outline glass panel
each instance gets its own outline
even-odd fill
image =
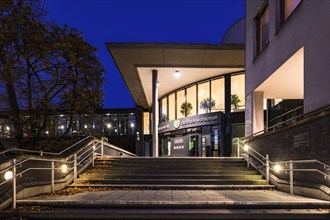
[[[287,19],[299,4],[302,0],[283,0],[283,18],[285,22]]]
[[[211,81],[211,96],[215,103],[215,107],[214,105],[211,110],[213,112],[221,111],[224,111],[224,78],[220,78],[222,79],[218,79]]]
[[[187,88],[187,105],[189,105],[190,104],[192,108],[188,115],[186,116],[189,116],[196,115],[196,111],[197,107],[196,102],[196,86],[192,86],[192,87]]]
[[[192,111],[191,110],[190,105],[186,105],[185,100],[185,92],[186,91],[182,90],[178,92],[177,93],[177,118],[181,118],[185,117],[186,112]]]
[[[265,10],[259,19],[259,51],[260,51],[266,46],[269,41],[269,7],[267,6]]]
[[[167,108],[167,97],[166,97],[162,99],[161,102],[161,112],[160,116],[159,123],[162,123],[168,121]]]
[[[143,121],[144,125],[143,130],[144,128],[144,134],[150,134],[150,117],[149,112],[144,112],[143,115]]]
[[[237,111],[246,109],[245,108],[245,81],[244,74],[239,75],[233,76],[231,78],[231,107],[232,111]]]
[[[169,96],[169,120],[174,120],[175,118],[175,94],[173,94]]]
[[[215,106],[215,104],[214,100],[211,100],[209,96],[209,82],[207,82],[198,85],[198,102],[199,106],[198,113],[199,114],[209,113],[211,108]]]

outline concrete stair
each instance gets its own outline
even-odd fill
[[[199,189],[227,189],[233,189],[237,188],[242,189],[266,189],[274,187],[266,185],[266,181],[253,168],[248,167],[245,160],[241,158],[102,158],[95,161],[94,167],[91,167],[79,176],[78,180],[70,186],[79,187],[113,187],[117,188],[166,189]]]

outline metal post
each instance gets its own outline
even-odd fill
[[[235,139],[237,140],[237,157],[240,157],[240,144],[239,139]]]
[[[293,195],[294,195],[293,182],[293,164],[291,159],[289,165],[290,180],[290,194]]]
[[[95,162],[95,145],[93,145],[92,150],[92,166],[94,166]]]
[[[12,189],[12,209],[16,209],[16,165],[15,167],[16,163],[16,159],[14,159],[12,160],[13,170],[13,174]]]
[[[249,156],[249,148],[246,152],[247,168],[248,167],[250,167]]]
[[[55,191],[55,182],[54,184],[55,180],[55,165],[53,160],[51,163],[51,193],[54,193]]]
[[[40,150],[40,156],[43,156],[43,152],[44,151]]]
[[[266,154],[266,182],[268,186],[269,184],[269,173],[270,169],[269,164],[269,156],[270,155]]]
[[[101,142],[102,140],[101,145],[101,155],[103,158],[104,154],[104,139],[102,136]]]
[[[77,178],[77,154],[74,154],[74,182],[76,182]]]

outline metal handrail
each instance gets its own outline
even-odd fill
[[[250,166],[251,160],[250,162],[251,156],[260,162],[265,167],[266,175],[265,173],[267,184],[269,184],[270,172],[271,171],[275,171],[275,169],[270,167],[271,164],[275,165],[280,164],[289,164],[289,168],[283,168],[280,170],[289,171],[290,177],[290,194],[293,195],[294,188],[293,173],[294,172],[316,172],[322,174],[325,178],[326,179],[330,180],[330,174],[328,174],[318,169],[312,168],[306,169],[298,168],[294,168],[294,164],[308,164],[313,163],[318,164],[323,166],[323,167],[326,171],[330,171],[330,165],[326,164],[325,163],[315,159],[309,160],[299,160],[279,161],[275,162],[269,160],[269,155],[264,156],[260,153],[250,147],[249,146],[244,154],[244,158],[245,158],[247,162],[247,166]],[[240,148],[244,148],[245,144],[246,146],[246,141],[243,141],[238,138],[236,138],[232,141],[237,144],[237,156],[240,156]],[[251,153],[251,151],[261,157],[261,158],[266,161],[264,162],[256,156],[255,155]],[[260,171],[261,171],[259,167],[254,167]]]
[[[77,181],[78,172],[81,172],[83,168],[84,170],[88,166],[83,167],[78,171],[78,166],[85,162],[90,163],[90,161],[94,167],[95,158],[99,155],[104,156],[104,147],[111,148],[121,153],[131,156],[138,156],[136,155],[103,141],[107,138],[103,138],[100,140],[97,138],[92,136],[88,136],[58,153],[50,153],[53,155],[59,155],[70,149],[88,138],[93,138],[93,140],[85,145],[80,149],[63,159],[35,158],[27,158],[23,159],[18,162],[14,158],[11,165],[1,170],[0,169],[0,174],[2,174],[9,170],[13,170],[12,174],[13,174],[12,178],[6,180],[0,183],[0,186],[12,180],[12,207],[16,209],[16,178],[27,172],[31,170],[51,170],[51,190],[53,194],[55,190],[55,175],[54,171],[62,168],[55,168],[54,162],[58,162],[62,164],[73,164],[73,167],[67,168],[67,171],[71,171],[66,175],[68,176],[73,171],[73,181]],[[23,170],[16,174],[16,167],[20,166],[29,161],[42,161],[51,163],[51,167],[29,167]],[[96,151],[101,149],[101,154],[97,154]],[[49,154],[49,152],[44,152],[45,154]],[[39,152],[37,151],[29,151],[32,152]],[[89,144],[92,143],[92,145]]]
[[[270,120],[270,122],[274,121],[282,117],[298,110],[303,108],[303,106],[298,106],[300,107],[295,108],[280,115]]]

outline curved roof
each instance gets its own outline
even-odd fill
[[[245,44],[245,17],[243,17],[235,23],[227,30],[222,39],[222,44]]]

